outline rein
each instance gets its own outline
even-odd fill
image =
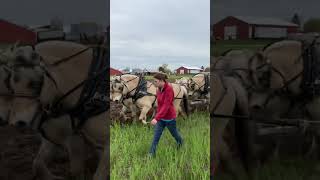
[[[58,61],[52,64],[54,66],[56,66],[60,64],[68,61],[72,59],[72,58],[84,53],[89,50],[95,48],[99,47],[98,48],[104,47],[102,48],[107,49],[107,47],[100,46],[96,45],[97,46],[90,46],[86,48],[85,48],[82,50],[71,55],[61,59],[61,60]]]

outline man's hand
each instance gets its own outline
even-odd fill
[[[155,119],[154,118],[151,122],[152,125],[156,125],[157,124],[157,120]]]

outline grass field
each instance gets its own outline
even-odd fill
[[[305,158],[301,157],[286,157],[288,158],[283,158],[280,160],[272,160],[256,171],[253,180],[319,180],[320,178],[320,174],[316,174],[314,170],[314,169],[316,165],[316,161],[314,160],[306,160]],[[233,178],[229,175],[223,174],[221,174],[215,176],[215,179],[220,180],[229,180]],[[246,178],[242,178],[242,180],[247,180]]]
[[[214,56],[218,56],[222,54],[224,52],[230,49],[242,49],[255,50],[259,50],[257,49],[262,48],[266,45],[270,43],[274,42],[274,40],[220,40],[215,43],[216,44],[211,44],[211,54],[213,53]]]
[[[210,174],[209,170],[210,166],[209,161],[210,148],[209,125],[209,114],[204,112],[196,112],[184,120],[179,118],[177,120],[177,126],[185,143],[182,148],[177,151],[175,141],[167,129],[163,132],[157,150],[157,156],[154,158],[149,158],[148,153],[153,137],[153,127],[136,124],[121,126],[117,124],[112,127],[110,136],[111,142],[111,179],[117,180],[124,179],[137,179],[141,180],[148,179],[156,179],[178,180],[182,179],[187,180],[191,179],[202,180],[209,179]]]

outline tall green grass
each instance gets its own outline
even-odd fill
[[[293,156],[289,156],[283,155],[282,157],[270,159],[258,168],[256,166],[255,168],[252,180],[320,180],[320,174],[319,163],[316,159],[306,158],[299,155]],[[213,179],[220,180],[231,180],[233,179],[230,173],[222,172],[217,172]],[[247,180],[247,178],[241,177],[237,177],[241,180]]]
[[[148,179],[164,179],[168,180],[193,179],[199,180],[204,179],[209,179],[210,174],[209,170],[210,166],[210,151],[209,147],[210,143],[209,131],[210,127],[209,122],[209,113],[202,112],[198,112],[191,115],[186,119],[177,118],[177,126],[181,135],[184,140],[184,144],[181,149],[177,150],[176,142],[167,129],[163,133],[157,148],[156,157],[152,158],[148,156],[149,149],[151,145],[153,136],[153,127],[136,124],[122,126],[116,123],[111,129],[111,133],[110,137],[111,141],[111,179],[117,180],[128,179],[137,179],[141,180]]]

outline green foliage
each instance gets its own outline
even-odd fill
[[[220,41],[216,41],[214,45],[212,46],[211,51],[211,56],[218,56],[222,54],[224,52],[230,49],[240,49],[257,50],[263,48],[263,47],[272,42],[274,42],[274,40],[218,40]]]
[[[304,27],[304,31],[307,32],[320,32],[320,19],[318,18],[313,18],[309,19],[309,20],[305,22]]]
[[[301,25],[301,21],[300,16],[296,13],[295,13],[291,20],[291,22],[300,26]]]

